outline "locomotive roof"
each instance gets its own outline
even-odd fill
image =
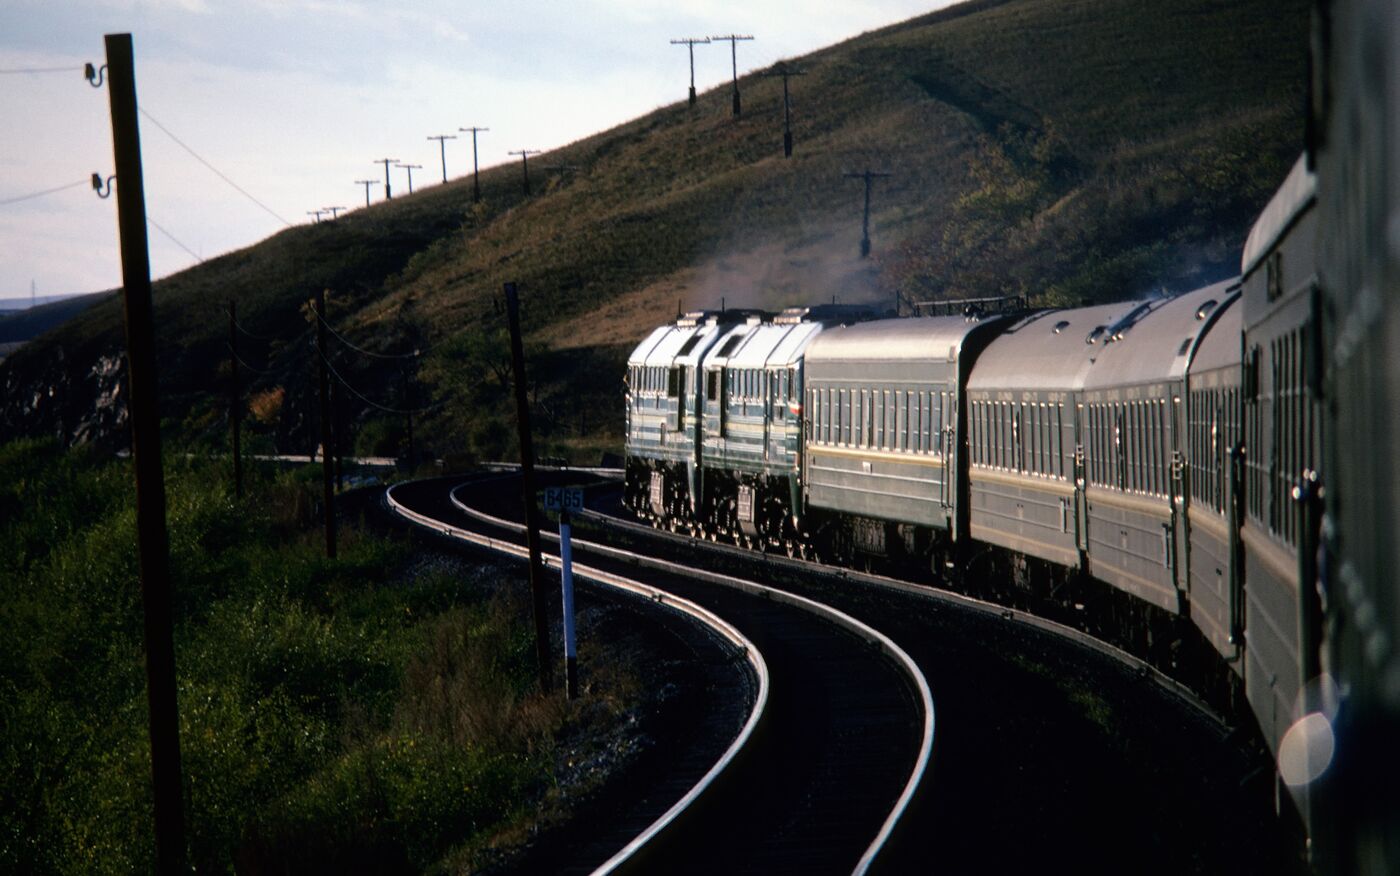
[[[1213,324],[1212,316],[1221,303],[1237,294],[1238,280],[1231,280],[1180,295],[1157,304],[1129,329],[1118,333],[1106,343],[1101,343],[1101,350],[1084,381],[1084,389],[1135,385],[1182,377],[1197,339]]]
[[[1298,159],[1283,183],[1268,203],[1250,231],[1243,250],[1241,268],[1241,276],[1248,276],[1288,231],[1299,217],[1314,203],[1316,195],[1316,179],[1314,174],[1307,169],[1305,156]]]
[[[820,322],[801,322],[790,324],[767,323],[734,327],[705,359],[705,367],[727,367],[760,369],[771,366],[785,366],[796,362],[809,341],[822,330],[823,326]]]
[[[974,331],[986,325],[986,321],[969,320],[963,317],[919,317],[878,320],[833,328],[821,333],[807,348],[806,362],[865,362],[922,360],[955,361],[967,336]]]
[[[1034,389],[1055,391],[1076,390],[1082,386],[1086,374],[1103,348],[1101,338],[1113,327],[1147,302],[1128,301],[1076,309],[1039,311],[1016,323],[991,342],[976,363],[968,382],[968,389]],[[1099,336],[1092,344],[1087,341],[1097,330]]]
[[[696,325],[688,325],[684,322],[658,327],[633,351],[628,360],[628,366],[670,366],[678,360],[693,363],[698,355],[704,351],[718,334],[729,327],[718,325],[713,319]],[[693,338],[695,342],[687,345]]]

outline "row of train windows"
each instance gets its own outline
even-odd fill
[[[1161,399],[1086,405],[1086,465],[1088,480],[1096,485],[1145,494],[1167,496],[1169,491],[1168,411],[1166,401]]]
[[[807,401],[813,441],[826,444],[909,452],[944,452],[944,411],[951,411],[951,393],[928,390],[901,390],[823,387],[810,389]]]
[[[1063,403],[1028,403],[997,401],[972,401],[969,407],[970,452],[972,464],[1064,479],[1066,477],[1065,448],[1073,443],[1065,440],[1066,417]]]
[[[1269,343],[1269,365],[1273,391],[1260,391],[1248,401],[1245,411],[1248,443],[1252,451],[1247,458],[1247,492],[1249,517],[1291,546],[1297,544],[1302,523],[1299,505],[1291,495],[1304,470],[1315,468],[1317,460],[1317,419],[1314,401],[1308,392],[1305,355],[1305,329],[1300,328]],[[1266,422],[1274,439],[1271,445],[1265,446],[1263,430]],[[1251,360],[1258,362],[1257,350]]]
[[[722,379],[726,398],[731,403],[759,403],[769,401],[786,402],[800,397],[796,370],[731,369],[726,368],[707,371],[706,398],[711,401],[717,401]]]
[[[1191,457],[1190,488],[1193,501],[1210,507],[1222,515],[1226,508],[1230,467],[1229,448],[1239,440],[1240,428],[1239,404],[1240,394],[1238,387],[1194,390],[1191,394],[1190,424]]]
[[[628,384],[634,397],[643,396],[659,396],[666,395],[673,396],[677,394],[674,390],[678,385],[678,378],[672,374],[680,369],[671,369],[661,366],[629,366]]]

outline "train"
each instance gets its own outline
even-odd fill
[[[744,310],[694,311],[656,328],[627,360],[624,505],[656,525],[703,538],[858,567],[896,569],[1061,618],[1126,646],[1190,683],[1212,702],[1253,722],[1273,758],[1278,806],[1299,818],[1313,865],[1327,873],[1400,873],[1400,613],[1392,570],[1400,569],[1399,486],[1391,456],[1400,435],[1400,11],[1383,0],[1336,0],[1316,6],[1305,150],[1247,234],[1237,277],[1182,294],[1072,309],[1032,309],[1019,300],[965,302],[940,315],[894,318],[861,307],[824,305],[767,313]]]

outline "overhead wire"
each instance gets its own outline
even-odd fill
[[[418,414],[434,410],[445,406],[446,401],[441,401],[421,408],[407,409],[392,408],[373,401],[354,388],[334,367],[322,350],[316,349],[317,354],[325,365],[328,371],[341,385],[367,405],[386,413],[402,415]]]
[[[40,68],[16,68],[0,69],[0,75],[13,74],[32,74],[66,72],[81,72],[82,68],[70,65],[71,66]]]
[[[149,224],[195,259],[197,262],[202,263],[203,259],[197,254],[158,223],[148,214],[146,218]]]
[[[85,179],[72,183],[57,187],[10,198],[0,200],[0,206],[2,206],[29,200],[63,191],[81,186],[90,185],[90,180]]]
[[[393,360],[415,359],[420,358],[423,354],[421,350],[416,350],[412,353],[400,354],[386,354],[374,352],[360,347],[356,345],[333,328],[324,318],[317,314],[317,319],[328,331],[349,348],[361,354],[375,358]]]
[[[182,148],[211,171],[232,187],[266,212],[288,227],[292,227],[292,223],[285,219],[222,172],[201,156],[191,147],[178,137],[144,108],[140,108],[140,113],[144,116]]]

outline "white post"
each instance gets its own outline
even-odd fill
[[[566,696],[571,700],[577,698],[577,664],[571,546],[569,517],[568,510],[561,511],[559,527],[561,552],[562,603],[566,668]]]

